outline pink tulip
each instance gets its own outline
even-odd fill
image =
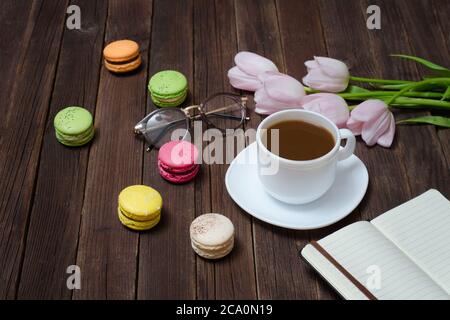
[[[352,111],[349,119],[347,122],[347,127],[356,135],[361,135],[363,139],[368,146],[372,146],[378,144],[383,147],[389,148],[392,144],[395,133],[395,120],[386,103],[380,100],[367,100],[359,105],[354,109]]]
[[[314,60],[305,61],[305,65],[307,68],[308,74],[303,79],[303,83],[313,89],[328,92],[340,92],[345,90],[348,85],[350,76],[348,68],[345,63],[335,59],[324,57],[314,57]]]
[[[278,72],[269,71],[259,75],[258,77],[264,85],[256,91],[254,99],[256,103],[255,108],[255,112],[261,114],[270,114],[283,109],[301,108],[301,102],[305,94],[304,88],[301,83],[294,78]]]
[[[234,88],[251,91],[255,91],[262,87],[263,85],[262,81],[257,76],[268,71],[278,72],[278,69],[273,62],[266,58],[251,52],[242,51],[235,55],[234,59],[236,66],[232,68],[228,71],[228,76],[231,84]]]
[[[237,53],[234,59],[235,63],[239,69],[246,73],[250,75],[257,76],[257,75],[267,71],[273,71],[278,72],[278,69],[274,63],[270,60],[264,57],[254,53],[245,51],[240,51],[242,52]]]
[[[262,82],[255,76],[250,75],[245,73],[242,71],[236,66],[235,66],[228,71],[228,77],[231,85],[236,88],[238,89],[250,91],[255,91],[261,87],[262,86]]]
[[[311,94],[303,97],[302,102],[302,107],[306,110],[313,111],[321,114],[328,118],[332,121],[340,128],[345,127],[349,116],[349,110],[347,105],[344,99],[339,96],[335,94],[327,93],[319,93],[317,94]]]

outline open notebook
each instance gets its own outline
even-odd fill
[[[345,299],[450,299],[450,201],[437,191],[433,189],[389,211],[369,222],[365,221],[351,224],[320,240],[307,245],[300,253]]]

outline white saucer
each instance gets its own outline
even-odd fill
[[[255,217],[270,224],[290,229],[305,230],[316,229],[328,226],[344,218],[356,208],[363,198],[366,192],[368,184],[368,172],[363,162],[354,155],[347,159],[338,163],[336,180],[330,190],[318,200],[307,204],[299,205],[289,205],[277,200],[266,193],[257,176],[257,149],[255,142],[240,152],[230,165],[225,178],[226,187],[232,199],[244,210]]]

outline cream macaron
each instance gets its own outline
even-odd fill
[[[207,259],[218,259],[223,257],[230,253],[234,246],[234,226],[230,219],[220,214],[214,213],[208,213],[198,217],[191,223],[190,230],[191,244],[194,251],[200,256]]]

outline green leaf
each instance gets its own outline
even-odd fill
[[[407,55],[399,54],[391,54],[391,56],[396,57],[398,57],[410,60],[417,62],[434,71],[444,76],[450,76],[450,70],[442,66],[436,64],[432,62],[419,57]]]
[[[386,90],[399,90],[403,89],[409,85],[410,84],[394,84],[390,85],[375,85],[376,88]]]
[[[447,88],[450,84],[450,78],[434,78],[432,79],[428,79],[410,84],[395,94],[387,103],[389,105],[393,102],[399,97],[405,94],[406,92],[411,91],[429,90],[431,85],[431,88],[438,87],[442,87]]]
[[[424,80],[422,84],[418,84],[418,85],[414,87],[413,91],[438,91],[442,92],[447,88],[450,83],[450,78],[444,78],[438,77],[440,78],[431,78]]]
[[[364,93],[371,92],[370,90],[354,85],[349,85],[345,91],[341,93]]]
[[[450,99],[450,86],[448,87],[447,88],[441,100],[443,101],[448,100]]]
[[[413,118],[402,120],[397,122],[397,124],[429,124],[442,127],[449,128],[450,128],[450,118],[448,118],[440,116],[425,116],[421,117]]]

